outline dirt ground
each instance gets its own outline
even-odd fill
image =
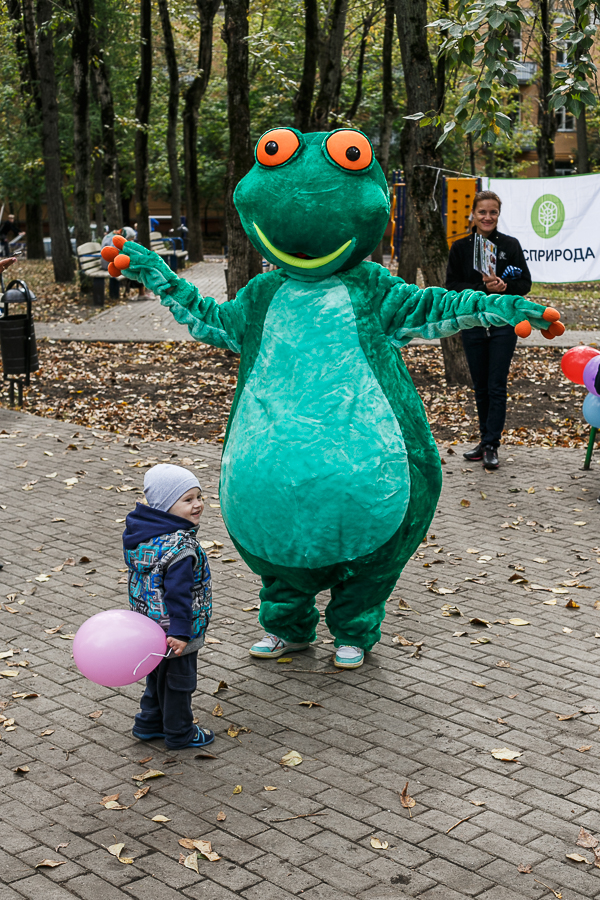
[[[222,441],[237,381],[238,357],[231,352],[188,342],[152,344],[112,344],[40,341],[38,348],[41,367],[26,395],[25,410],[35,414],[154,440]],[[565,380],[560,371],[561,349],[531,347],[517,349],[511,370],[505,444],[579,447],[587,442],[589,430],[580,413],[585,390]],[[476,441],[479,437],[472,389],[446,387],[441,352],[439,347],[416,346],[404,349],[404,358],[425,405],[434,436],[441,441]],[[1,402],[6,406],[7,396],[4,389]]]
[[[540,302],[545,300],[551,305],[555,306],[560,310],[562,320],[568,329],[579,330],[597,330],[600,326],[600,283],[592,282],[588,283],[554,285],[534,283],[528,298]]]

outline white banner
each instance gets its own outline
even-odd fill
[[[482,178],[482,188],[496,192],[503,202],[498,228],[499,232],[518,238],[524,252],[534,282],[568,283],[600,280],[600,174],[566,176],[542,179],[504,179]]]

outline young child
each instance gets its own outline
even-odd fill
[[[146,678],[146,686],[132,732],[140,740],[164,738],[168,749],[205,746],[214,740],[214,733],[193,723],[191,700],[197,685],[197,651],[203,644],[212,609],[211,577],[207,559],[198,542],[196,532],[204,506],[199,482],[193,473],[176,465],[158,464],[145,473],[144,490],[148,506],[139,502],[127,518],[123,539],[125,560],[129,569],[129,598],[132,609],[155,620],[167,633],[168,654]]]

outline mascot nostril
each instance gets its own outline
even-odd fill
[[[558,316],[523,298],[468,290],[458,293],[435,287],[420,290],[366,259],[380,241],[389,220],[389,189],[366,134],[350,129],[304,135],[288,127],[267,131],[257,145],[255,165],[238,185],[233,198],[250,241],[276,269],[253,278],[231,302],[220,305],[176,274],[155,254],[132,242],[114,243],[130,261],[127,277],[144,282],[199,341],[241,353],[238,383],[223,446],[220,496],[223,519],[240,555],[263,582],[259,620],[268,635],[249,650],[253,656],[273,659],[288,652],[306,649],[315,638],[319,615],[314,599],[321,590],[331,591],[324,619],[335,639],[335,666],[356,669],[379,638],[386,604],[406,563],[425,536],[436,508],[442,480],[439,456],[421,403],[399,350],[413,338],[441,338],[471,327],[510,324],[525,332],[533,327],[559,333]]]

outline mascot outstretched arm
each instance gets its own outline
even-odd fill
[[[314,602],[318,591],[331,591],[325,620],[336,641],[336,666],[351,668],[360,665],[366,652],[379,640],[385,605],[406,562],[423,539],[434,514],[441,487],[440,459],[419,398],[399,350],[414,337],[443,337],[471,327],[512,324],[522,337],[539,327],[549,338],[564,331],[557,312],[520,297],[430,288],[422,290],[390,275],[388,270],[365,259],[379,243],[389,218],[389,190],[366,135],[350,129],[304,135],[292,129],[278,128],[265,133],[256,147],[256,164],[236,188],[234,200],[247,235],[258,251],[279,269],[256,277],[231,302],[220,305],[171,271],[155,253],[116,237],[120,251],[109,249],[115,274],[125,273],[148,286],[199,341],[241,353],[238,383],[224,443],[220,492],[223,519],[242,558],[263,579],[259,620],[268,635],[251,649],[252,655],[272,658],[307,647],[315,638],[319,615]]]

